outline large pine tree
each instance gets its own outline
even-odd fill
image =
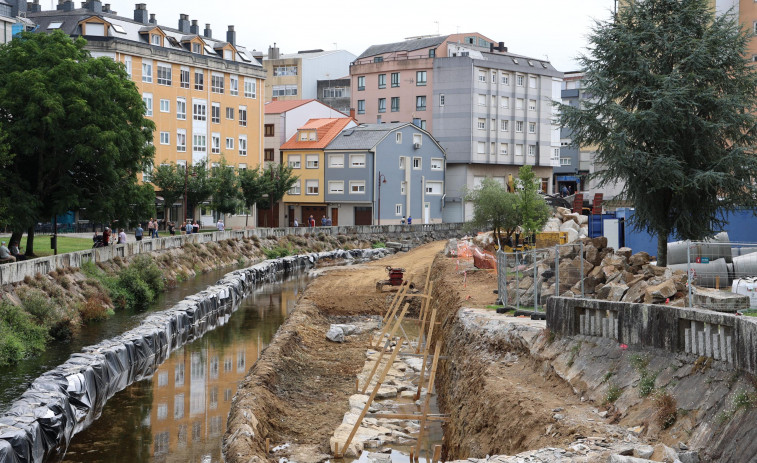
[[[572,141],[576,145],[597,145],[596,162],[607,167],[598,174],[601,184],[619,182],[625,185],[623,194],[635,207],[635,227],[658,236],[658,263],[666,265],[668,235],[684,239],[703,239],[723,225],[727,212],[743,207],[753,207],[756,202],[757,157],[754,150],[757,140],[754,112],[757,108],[757,74],[745,56],[749,35],[741,28],[734,15],[716,16],[706,0],[638,0],[625,6],[612,21],[597,24],[591,34],[588,53],[579,59],[585,73],[582,86],[587,98],[579,109],[560,104],[562,126],[573,129]]]

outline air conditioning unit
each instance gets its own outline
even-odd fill
[[[414,149],[419,149],[421,146],[421,144],[419,143],[414,143],[413,145]]]

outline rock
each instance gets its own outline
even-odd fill
[[[567,242],[570,243],[574,242],[578,240],[580,236],[579,231],[574,230],[569,228],[569,229],[564,231],[567,233]]]
[[[360,394],[354,394],[349,397],[349,402],[350,408],[356,408],[360,409],[364,408],[367,401],[369,397],[368,395]]]
[[[652,446],[646,445],[641,445],[636,447],[635,452],[635,456],[643,459],[647,459],[651,457],[652,456],[654,452],[654,448]]]
[[[650,262],[650,255],[644,251],[631,255],[628,259],[628,264],[639,269]]]
[[[571,220],[563,223],[560,227],[560,231],[567,232],[572,229],[576,234],[577,235],[580,229],[580,227],[576,221]]]
[[[376,395],[376,399],[384,399],[397,397],[398,391],[396,387],[383,386],[379,388],[379,389]]]
[[[599,249],[595,248],[593,244],[589,244],[584,246],[584,256],[589,263],[590,261],[592,265],[599,265],[600,261],[599,256]]]
[[[683,463],[699,463],[700,459],[698,453],[694,451],[685,451],[678,453],[678,459]],[[680,442],[679,445],[680,447]],[[681,449],[684,450],[686,449]]]
[[[616,268],[618,270],[626,270],[627,263],[626,258],[622,255],[618,255],[615,253],[609,254],[604,257],[601,263],[603,267],[611,266]]]
[[[404,362],[412,369],[416,371],[420,371],[422,369],[423,365],[423,360],[420,358],[411,358],[413,357],[404,359]]]
[[[588,216],[581,214],[579,215],[578,216],[578,221],[579,225],[588,225]]]
[[[532,287],[533,285],[533,278],[527,276],[520,280],[520,281],[518,285],[518,289],[526,290]]]
[[[553,418],[558,421],[564,419],[564,415],[558,413],[554,415]]]
[[[383,453],[369,452],[364,452],[361,456],[361,462],[364,458],[366,461],[366,463],[391,463],[392,459],[390,454]]]
[[[651,286],[646,289],[644,303],[664,303],[666,299],[670,298],[677,293],[675,284],[672,280],[668,280],[658,285]]]
[[[606,248],[607,248],[607,242],[608,244],[607,238],[602,236],[602,237],[593,238],[590,243],[598,250],[602,250]]]
[[[615,254],[623,257],[626,261],[631,257],[632,253],[632,252],[631,248],[626,247],[622,247],[615,251]]]
[[[580,225],[579,218],[580,214],[574,213],[570,213],[565,215],[564,216],[565,221],[573,221],[577,224]]]
[[[331,341],[341,343],[345,341],[344,333],[342,329],[334,325],[332,325],[326,334],[326,338]]]
[[[621,301],[626,292],[629,288],[625,284],[613,283],[608,283],[602,287],[602,289],[598,291],[596,297],[598,299],[610,301]]]
[[[608,463],[645,463],[652,462],[652,460],[645,459],[615,454],[610,456]]]
[[[336,327],[341,329],[345,336],[347,336],[355,334],[359,334],[360,330],[356,325],[346,324],[334,324],[330,326],[333,327],[331,328]]]
[[[642,302],[645,296],[647,288],[647,284],[645,280],[641,280],[630,287],[621,300],[624,302],[637,303]]]
[[[684,451],[689,449],[689,448],[684,442],[680,442],[679,441],[678,446],[679,449]]]
[[[558,217],[563,218],[567,215],[572,213],[572,211],[570,209],[562,207],[557,207],[556,209],[556,213]]]
[[[414,398],[416,393],[417,392],[409,390],[405,390],[400,393],[400,397],[403,398]]]
[[[450,257],[457,257],[458,255],[458,244],[457,239],[453,239],[455,238],[449,240],[445,248],[445,256]]]

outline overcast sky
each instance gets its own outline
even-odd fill
[[[615,0],[500,0],[471,2],[463,0],[416,0],[377,2],[329,2],[306,0],[255,2],[248,0],[102,0],[121,16],[132,17],[135,3],[145,2],[149,13],[155,13],[159,24],[176,28],[180,13],[187,14],[204,28],[205,23],[210,23],[215,38],[224,39],[228,24],[235,25],[238,44],[265,52],[275,41],[283,54],[309,49],[345,49],[359,56],[369,45],[400,41],[407,37],[440,33],[478,32],[496,41],[504,41],[510,52],[542,59],[546,56],[557,69],[564,72],[577,69],[575,57],[586,48],[587,36],[595,19],[604,21],[610,17]],[[52,0],[40,0],[44,9],[50,8]]]

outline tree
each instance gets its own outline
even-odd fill
[[[724,224],[727,212],[742,207],[754,207],[757,196],[754,180],[757,176],[755,117],[757,78],[752,66],[745,57],[749,34],[741,28],[732,14],[716,16],[706,0],[641,0],[627,4],[610,23],[597,23],[590,38],[589,54],[579,58],[585,73],[582,91],[591,96],[579,109],[560,104],[560,125],[571,128],[573,145],[597,145],[596,161],[607,167],[597,175],[601,185],[618,181],[624,185],[623,194],[635,207],[634,226],[658,237],[658,263],[665,266],[667,259],[667,238],[672,235],[682,239],[703,239]]]
[[[517,197],[517,208],[521,227],[525,236],[540,232],[544,227],[551,214],[551,209],[546,203],[544,199],[538,192],[539,185],[536,177],[530,165],[525,165],[519,168],[519,176],[517,180],[518,190],[516,193]]]
[[[232,166],[229,166],[222,156],[219,166],[212,169],[211,186],[211,192],[212,196],[211,203],[211,207],[218,212],[224,215],[224,223],[226,214],[234,213],[238,207],[240,195],[239,180]]]
[[[267,180],[271,177],[266,177],[259,167],[254,169],[246,169],[239,172],[239,179],[241,191],[241,195],[247,214],[245,224],[247,228],[250,209],[256,204],[261,202],[264,194],[271,190]]]
[[[193,218],[195,216],[194,211],[194,207],[209,199],[213,193],[212,188],[212,184],[208,172],[206,161],[202,161],[189,167],[189,172],[187,178],[187,194],[188,210],[190,210]]]
[[[3,174],[3,193],[8,203],[8,220],[15,233],[28,228],[26,254],[33,255],[34,225],[71,210],[86,209],[91,217],[102,217],[112,214],[127,216],[136,199],[144,201],[148,195],[130,196],[137,182],[137,174],[149,166],[154,149],[151,145],[154,124],[144,117],[145,107],[139,92],[122,65],[108,58],[92,58],[84,48],[86,41],[80,38],[74,40],[57,30],[52,33],[24,33],[18,38],[0,47],[0,124],[13,157]]]
[[[173,204],[183,198],[185,175],[184,167],[181,168],[175,164],[164,164],[159,166],[153,170],[151,182],[157,187],[164,200],[164,215],[168,222],[170,208]],[[170,219],[176,220],[171,217]]]
[[[480,187],[466,192],[465,197],[466,201],[472,201],[474,206],[472,222],[470,222],[471,228],[493,228],[499,247],[504,242],[509,241],[516,229],[520,224],[520,216],[518,212],[518,199],[516,195],[507,191],[499,182],[491,178],[485,178]],[[502,231],[506,234],[503,240]]]
[[[263,175],[266,179],[268,189],[267,194],[268,196],[261,201],[263,206],[272,211],[273,205],[281,200],[288,190],[289,191],[300,177],[292,175],[293,169],[287,165],[269,163],[263,172]]]

